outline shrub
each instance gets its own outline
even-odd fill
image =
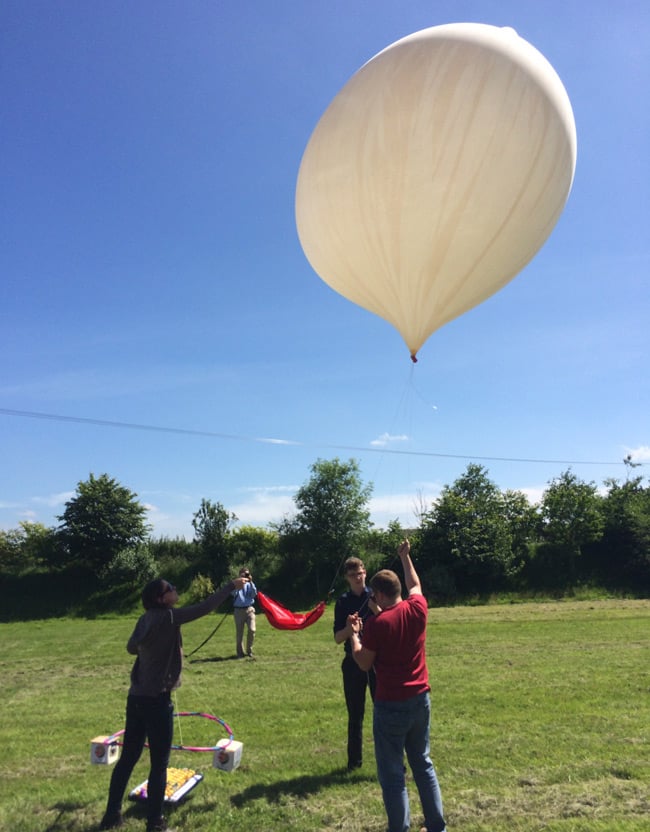
[[[184,601],[190,604],[199,603],[215,591],[213,583],[209,577],[199,573],[193,578],[185,596]]]
[[[156,561],[146,544],[142,544],[120,550],[100,572],[102,579],[110,579],[116,583],[137,582],[143,585],[157,576],[158,568]]]

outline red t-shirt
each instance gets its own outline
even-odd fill
[[[425,654],[426,625],[428,609],[426,599],[420,594],[415,594],[365,621],[362,645],[375,653],[376,690],[375,699],[379,701],[403,701],[430,690]]]

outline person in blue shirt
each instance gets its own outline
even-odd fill
[[[234,616],[236,632],[236,648],[237,658],[253,657],[253,646],[256,630],[256,617],[254,603],[257,594],[257,590],[250,573],[249,569],[244,567],[239,572],[239,577],[248,579],[247,583],[239,590],[232,592],[234,608]],[[244,632],[246,628],[246,648],[244,651]]]

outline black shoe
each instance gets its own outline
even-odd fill
[[[350,771],[358,769],[362,767],[362,761],[358,760],[360,761],[350,762],[349,762],[347,767],[348,771]]]
[[[124,827],[124,821],[120,812],[106,813],[102,819],[98,830],[108,830]]]

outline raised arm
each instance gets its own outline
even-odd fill
[[[197,604],[178,608],[171,608],[173,623],[177,625],[188,623],[208,614],[218,607],[231,593],[242,589],[249,579],[243,577],[239,577],[225,585],[202,601]]]
[[[403,568],[405,584],[409,595],[414,594],[423,594],[419,578],[410,556],[410,544],[407,538],[398,546],[398,552]]]

